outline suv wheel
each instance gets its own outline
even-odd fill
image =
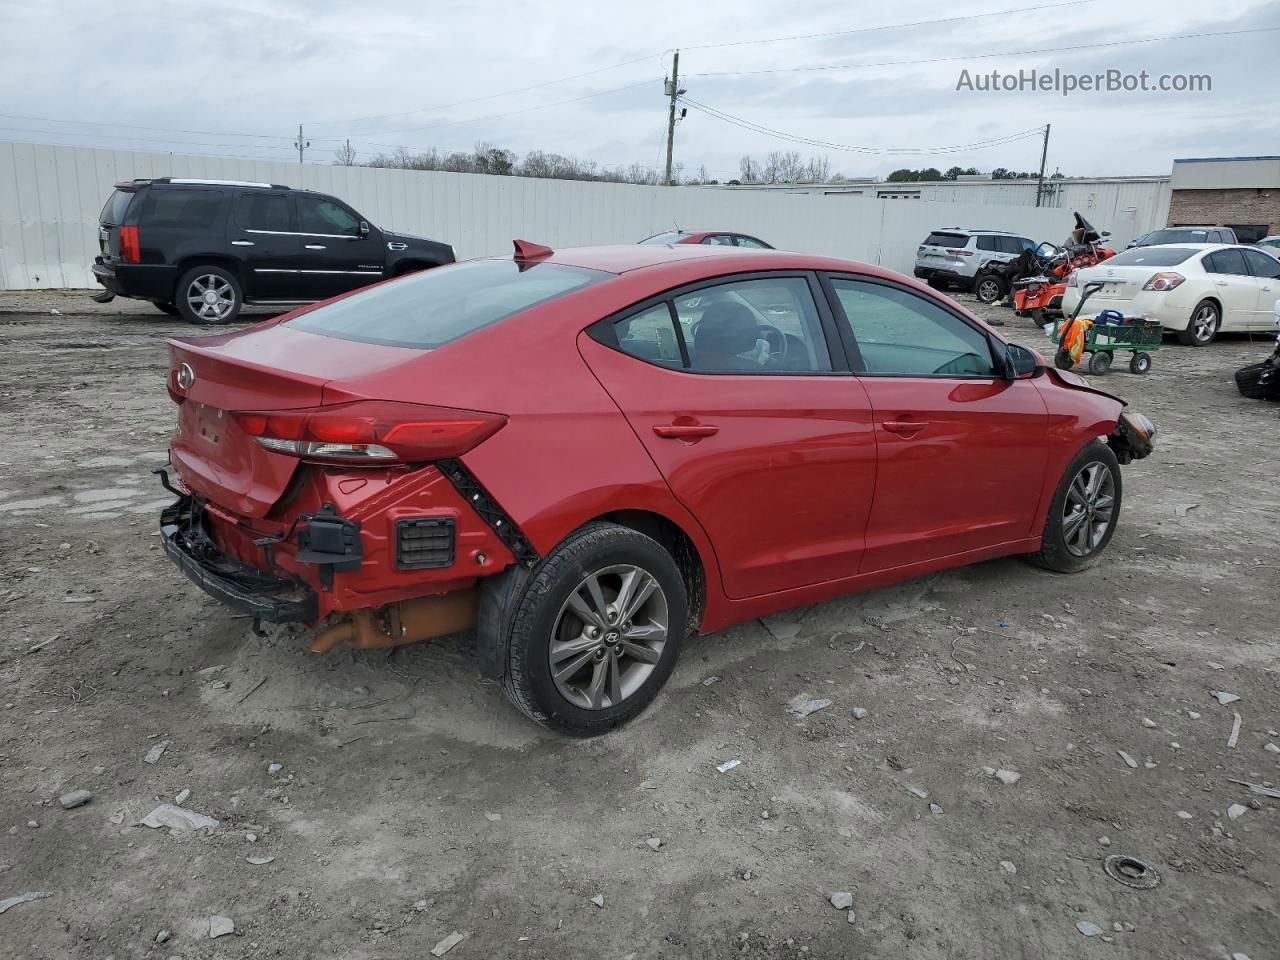
[[[235,276],[221,267],[209,266],[198,266],[186,272],[178,282],[176,304],[179,315],[192,324],[223,324],[234,320],[240,311],[243,301],[241,288]]]
[[[505,689],[509,699],[530,718],[557,731],[575,736],[594,736],[608,731],[640,713],[666,682],[674,666],[688,620],[685,586],[676,562],[658,542],[634,530],[610,523],[591,523],[570,536],[547,556],[525,585],[511,621]]]
[[[975,283],[974,292],[977,299],[981,302],[987,304],[994,304],[1003,298],[1006,292],[1005,282],[1000,275],[993,273],[986,273],[979,276]]]

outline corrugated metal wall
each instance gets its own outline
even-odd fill
[[[451,242],[460,258],[507,253],[516,237],[556,246],[629,243],[671,228],[736,230],[754,234],[782,248],[872,262],[910,273],[917,244],[936,226],[968,224],[1017,231],[1038,239],[1061,240],[1070,225],[1061,210],[1005,204],[910,202],[854,197],[830,197],[692,188],[671,188],[285,163],[0,142],[0,289],[94,287],[90,269],[97,250],[97,216],[115,181],[162,176],[255,180],[313,189],[338,196],[381,227]]]

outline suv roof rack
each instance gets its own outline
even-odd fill
[[[182,178],[165,177],[161,178],[155,178],[149,181],[134,181],[138,182],[165,183],[172,184],[197,185],[234,186],[273,189],[291,189],[284,186],[263,182],[221,179],[197,178]]]

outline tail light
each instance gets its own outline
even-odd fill
[[[1185,281],[1185,277],[1175,272],[1162,272],[1156,274],[1149,279],[1142,289],[1146,291],[1171,291]]]
[[[960,248],[948,248],[947,253],[956,256],[968,257],[973,255],[973,251]]]
[[[366,463],[421,462],[460,456],[497,432],[506,422],[504,415],[388,401],[359,401],[350,403],[286,411],[237,412],[233,414],[240,428],[259,444],[272,451],[309,460],[329,462]]]
[[[139,228],[135,226],[120,226],[119,231],[120,242],[119,251],[121,259],[127,263],[140,263],[140,251]]]

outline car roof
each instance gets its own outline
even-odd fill
[[[815,270],[854,271],[885,277],[895,276],[892,272],[876,266],[849,260],[785,251],[721,246],[620,244],[614,245],[569,248],[554,250],[544,261],[617,274],[669,265],[701,261],[705,269],[698,271],[707,276],[754,270]]]
[[[1024,234],[1011,231],[982,228],[941,227],[930,230],[931,233],[948,232],[966,233],[974,235],[979,234],[990,234],[1016,236],[1024,236]]]

